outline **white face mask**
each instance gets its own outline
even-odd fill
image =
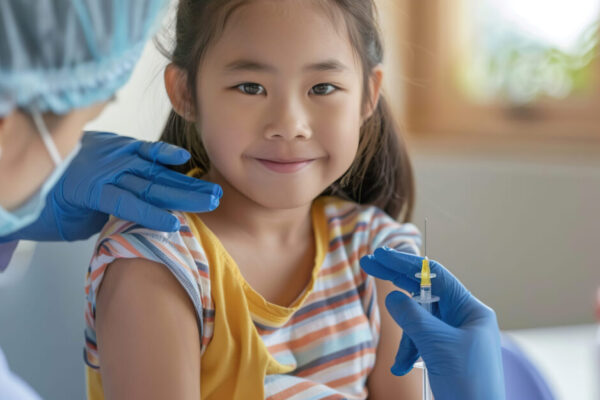
[[[37,220],[45,207],[47,195],[61,177],[68,166],[79,151],[82,143],[78,143],[68,156],[63,160],[39,112],[33,111],[32,116],[37,129],[42,138],[43,142],[55,165],[54,169],[50,176],[43,182],[40,188],[24,205],[13,211],[8,211],[0,205],[0,236],[4,236],[17,231],[27,226]]]

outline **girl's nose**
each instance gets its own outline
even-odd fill
[[[280,103],[280,104],[272,109],[269,117],[269,121],[265,128],[265,137],[268,139],[273,139],[296,140],[294,139],[306,140],[312,137],[312,133],[308,121],[308,115],[301,105],[290,102]]]

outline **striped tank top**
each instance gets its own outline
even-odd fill
[[[418,253],[419,233],[414,225],[398,223],[376,207],[360,205],[333,197],[320,197],[314,201],[311,211],[316,249],[315,263],[309,284],[295,302],[287,307],[268,302],[245,281],[234,261],[217,238],[203,223],[198,214],[176,213],[181,222],[181,229],[175,233],[156,232],[123,220],[111,219],[99,237],[86,279],[85,354],[88,399],[104,399],[95,331],[95,308],[97,292],[107,266],[117,258],[143,258],[162,264],[172,272],[187,293],[196,311],[201,343],[201,399],[364,399],[368,397],[366,381],[374,366],[379,334],[379,310],[377,304],[374,278],[363,273],[358,259],[385,245],[408,253]]]

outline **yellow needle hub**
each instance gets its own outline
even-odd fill
[[[431,286],[431,276],[430,272],[429,261],[427,257],[425,257],[422,261],[422,267],[420,276],[421,280],[420,285],[423,286]]]

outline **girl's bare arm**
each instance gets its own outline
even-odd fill
[[[402,335],[402,330],[389,314],[385,306],[385,299],[388,293],[398,289],[393,283],[375,278],[377,291],[378,302],[381,319],[381,334],[376,356],[376,364],[368,379],[369,400],[384,400],[388,399],[399,400],[419,400],[422,398],[421,387],[422,372],[414,369],[408,374],[399,378],[391,374],[390,369],[394,363],[395,357]]]
[[[105,399],[195,399],[200,399],[200,337],[194,308],[185,291],[168,269],[163,265],[143,259],[119,259],[108,267],[98,294],[96,308],[96,331]]]

